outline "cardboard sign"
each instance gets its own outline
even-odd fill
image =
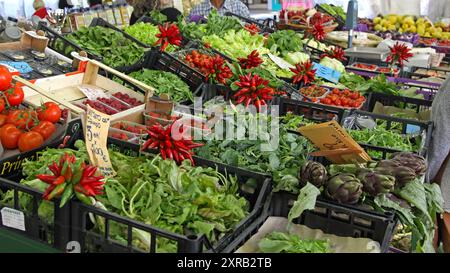
[[[354,141],[351,137],[334,119],[333,121],[302,127],[298,130],[301,134],[310,140],[321,151],[312,154],[316,156],[325,156],[326,158],[334,163],[341,164],[358,162],[359,163],[363,163],[371,160],[370,157],[358,143]]]
[[[97,166],[101,173],[106,177],[112,177],[116,175],[116,173],[112,167],[107,146],[107,142],[108,132],[110,125],[110,121],[111,117],[94,109],[88,105],[86,105],[87,109],[86,113],[86,117],[84,130],[86,145],[91,164]]]
[[[320,77],[324,79],[334,83],[338,83],[341,75],[341,73],[328,67],[321,65],[317,63],[313,63],[313,69],[316,69],[316,76]]]

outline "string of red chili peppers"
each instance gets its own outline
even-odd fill
[[[181,41],[182,39],[179,28],[176,24],[170,24],[166,22],[164,25],[158,25],[159,31],[160,32],[155,35],[158,39],[155,43],[155,45],[161,45],[160,49],[161,51],[165,51],[165,50],[169,44],[179,46],[181,45]]]
[[[398,64],[402,69],[404,65],[404,63],[403,62],[408,60],[409,58],[413,57],[413,55],[410,51],[410,49],[406,45],[402,43],[396,42],[396,43],[393,47],[389,47],[390,49],[390,53],[386,59],[386,62],[390,63],[391,65]]]
[[[338,60],[340,61],[344,61],[348,59],[345,57],[345,53],[343,49],[340,47],[335,46],[330,50],[327,51],[319,57],[322,59],[325,57],[333,58]]]
[[[273,99],[274,95],[281,94],[284,92],[277,92],[272,88],[268,86],[269,81],[262,78],[259,75],[250,73],[246,75],[240,75],[239,80],[234,83],[239,88],[237,92],[233,95],[233,100],[234,98],[236,104],[244,104],[246,109],[251,102],[257,109],[259,113],[262,106],[266,106],[269,101]]]
[[[263,63],[263,61],[259,56],[259,54],[257,50],[253,50],[246,58],[238,58],[239,63],[242,68],[245,69],[249,69],[257,67]]]
[[[293,82],[293,84],[300,84],[306,85],[310,83],[315,81],[315,74],[316,70],[314,69],[313,68],[313,63],[309,60],[302,63],[297,64],[296,63],[295,68],[290,68],[290,69],[294,74],[292,78]]]
[[[247,23],[244,28],[244,29],[248,31],[252,36],[258,34],[261,30],[256,24],[252,23],[251,24]]]
[[[191,138],[182,133],[176,132],[173,130],[176,123],[178,122],[174,122],[165,128],[160,124],[156,124],[149,128],[148,132],[149,136],[148,140],[144,143],[141,149],[143,151],[150,149],[159,149],[160,154],[163,159],[171,159],[175,160],[180,165],[185,159],[189,159],[194,166],[194,162],[192,157],[193,153],[192,149],[202,146],[205,144],[198,143],[194,143]],[[182,132],[185,127],[181,124],[179,128]]]
[[[92,206],[92,200],[88,197],[94,197],[103,194],[104,178],[103,176],[95,176],[98,167],[87,165],[81,161],[77,161],[75,156],[66,154],[61,157],[58,164],[54,162],[48,166],[48,168],[52,174],[38,174],[37,178],[43,182],[49,184],[43,195],[43,200],[51,200],[54,198],[61,197],[60,207],[63,207],[65,203],[75,196],[81,201]]]

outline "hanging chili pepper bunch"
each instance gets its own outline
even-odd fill
[[[258,34],[261,30],[256,24],[252,23],[251,24],[247,23],[244,28],[246,30],[252,35],[254,35]]]
[[[325,57],[333,58],[338,60],[340,61],[344,61],[348,59],[345,57],[345,53],[343,49],[340,47],[335,46],[335,47],[332,48],[332,50],[329,50],[325,53],[320,56],[320,59],[322,59]]]
[[[273,97],[278,94],[273,88],[269,87],[269,81],[262,78],[259,75],[250,73],[246,75],[240,75],[239,80],[234,83],[239,89],[233,96],[233,98],[237,104],[244,104],[246,109],[251,102],[257,109],[259,113],[262,106],[267,105],[267,102],[273,99]]]
[[[308,27],[305,33],[305,35],[311,39],[314,39],[318,41],[322,41],[325,37],[326,34],[323,25],[319,22],[318,22],[309,27]]]
[[[182,133],[174,131],[174,126],[178,126],[183,132],[184,125],[175,122],[164,128],[161,124],[157,123],[148,129],[149,138],[143,145],[141,149],[143,151],[150,149],[159,149],[160,154],[163,159],[171,159],[175,160],[180,165],[185,159],[189,159],[194,166],[194,162],[192,156],[194,154],[192,150],[193,149],[204,145],[200,143],[194,143],[191,138],[186,136],[187,135]]]
[[[315,81],[315,74],[316,70],[314,68],[313,70],[313,65],[311,61],[309,60],[302,63],[297,64],[296,63],[295,68],[290,68],[290,70],[295,74],[292,78],[294,84],[301,83],[305,84],[305,85]]]
[[[40,174],[36,177],[43,182],[49,184],[43,195],[43,200],[51,200],[54,198],[61,197],[60,207],[63,207],[65,203],[75,196],[81,201],[88,204],[92,204],[90,197],[94,197],[103,194],[104,178],[103,176],[95,176],[97,169],[95,166],[87,165],[82,161],[77,161],[75,156],[66,154],[61,157],[59,163],[54,162],[50,165],[48,167],[52,174]]]
[[[264,62],[263,61],[262,59],[261,59],[257,50],[253,50],[247,57],[248,58],[238,58],[239,63],[242,68],[245,69],[249,69],[257,67]]]
[[[396,43],[393,47],[389,47],[390,49],[390,53],[387,58],[386,61],[392,65],[394,64],[398,64],[401,68],[404,66],[403,62],[408,60],[409,58],[413,57],[413,55],[410,51],[410,50],[406,45],[402,43],[396,42]]]
[[[158,39],[155,43],[155,45],[161,45],[160,51],[165,51],[166,48],[169,44],[179,46],[181,45],[181,41],[182,39],[179,28],[176,24],[170,24],[166,22],[164,25],[158,25],[159,31],[160,32],[155,35]]]
[[[197,69],[206,76],[206,81],[214,83],[218,83],[225,84],[227,79],[232,76],[232,71],[225,62],[225,61],[220,55],[216,54],[212,56],[207,54],[203,54],[193,49],[190,53],[185,56],[185,61],[192,67]]]

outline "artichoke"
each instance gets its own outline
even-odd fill
[[[375,172],[376,171],[366,171],[359,173],[358,178],[363,184],[363,191],[369,194],[375,198],[378,194],[391,192],[394,188],[395,184],[395,177]]]
[[[415,172],[411,168],[404,166],[400,166],[393,168],[389,168],[379,167],[375,168],[374,171],[381,174],[386,175],[394,176],[395,180],[396,186],[401,187],[412,181],[416,178],[416,176]]]
[[[402,152],[398,153],[395,153],[393,156],[392,161],[396,162],[402,166],[405,166],[410,168],[414,171],[417,176],[421,176],[424,175],[427,169],[427,164],[425,158],[417,154],[416,154],[409,152]]]
[[[401,166],[401,164],[399,164],[399,162],[392,160],[382,160],[377,163],[376,168],[383,168],[390,169],[395,168]]]
[[[340,203],[348,204],[352,204],[357,203],[362,193],[362,189],[363,185],[353,174],[344,173],[340,173],[330,177],[327,181],[326,184],[325,194],[330,198]]]
[[[299,178],[300,184],[302,187],[306,185],[307,181],[308,182],[319,188],[323,185],[324,185],[327,179],[327,171],[325,167],[320,163],[312,161],[307,161],[301,168],[299,172]]]

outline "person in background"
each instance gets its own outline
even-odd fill
[[[102,5],[102,0],[88,0],[88,3],[90,8],[94,8],[101,7]]]
[[[190,12],[189,17],[191,21],[196,21],[203,17],[207,17],[212,10],[216,9],[220,15],[224,15],[228,12],[230,12],[240,16],[249,18],[250,14],[249,10],[245,4],[239,0],[207,0],[194,7]]]
[[[431,119],[434,125],[430,151],[428,158],[428,181],[440,184],[442,194],[444,201],[444,212],[441,218],[441,223],[439,226],[439,230],[443,244],[444,252],[450,253],[450,159],[450,102],[450,76],[448,76],[433,100],[431,111]]]
[[[127,3],[133,7],[133,12],[130,18],[130,25],[133,25],[140,18],[144,15],[155,9],[158,10],[160,9],[160,4],[159,0],[127,0]]]
[[[59,0],[58,7],[59,9],[63,9],[68,8],[68,9],[73,8],[73,5],[70,5],[67,0]]]

